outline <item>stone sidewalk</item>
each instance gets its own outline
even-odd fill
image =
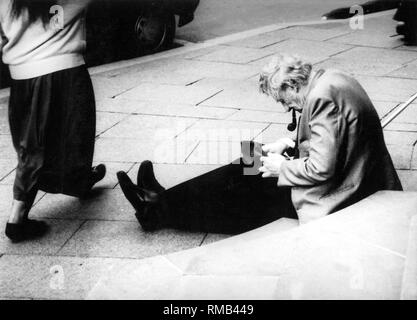
[[[347,21],[270,28],[267,32],[256,32],[222,41],[187,47],[156,59],[138,59],[94,70],[93,80],[96,94],[98,117],[95,163],[104,162],[108,168],[108,176],[97,186],[97,196],[86,201],[64,196],[39,194],[31,215],[46,220],[52,227],[47,236],[37,241],[12,245],[0,231],[0,299],[84,299],[106,270],[128,260],[135,260],[201,246],[223,239],[224,235],[191,233],[168,230],[152,233],[144,233],[139,226],[117,183],[115,172],[125,169],[134,179],[140,162],[146,159],[156,162],[156,176],[165,187],[170,187],[227,163],[239,155],[239,140],[255,139],[266,143],[288,134],[286,128],[291,117],[270,99],[258,93],[257,82],[260,69],[275,53],[296,53],[307,58],[318,68],[338,68],[354,75],[363,85],[372,99],[382,119],[417,91],[417,47],[405,47],[397,37],[393,37],[395,28],[391,13],[366,18],[364,30],[352,31]],[[385,138],[406,191],[417,191],[417,104],[412,104],[384,130]],[[11,199],[15,160],[7,120],[7,102],[0,99],[0,189],[0,224],[2,229],[7,221]]]

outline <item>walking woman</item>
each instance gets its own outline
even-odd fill
[[[96,121],[94,92],[89,74],[85,66],[83,55],[86,46],[84,12],[89,1],[83,0],[0,0],[0,18],[1,46],[4,63],[9,66],[12,79],[9,107],[9,121],[12,138],[18,161],[13,189],[14,198],[11,215],[6,226],[6,235],[14,242],[32,239],[43,235],[48,229],[44,222],[27,219],[38,190],[50,193],[60,193],[77,197],[84,197],[94,185],[105,176],[106,167],[102,165],[92,168],[92,162],[94,150]]]

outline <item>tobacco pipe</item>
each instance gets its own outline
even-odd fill
[[[292,118],[292,122],[287,126],[287,130],[291,132],[295,131],[296,127],[297,129],[297,124],[296,113],[295,109],[291,110],[293,111]]]

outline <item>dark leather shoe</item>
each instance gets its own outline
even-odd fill
[[[117,178],[122,190],[122,191],[126,198],[134,208],[137,211],[142,211],[144,207],[144,195],[137,186],[133,184],[133,183],[129,177],[126,172],[122,171],[118,172],[117,173]]]
[[[41,221],[32,220],[26,219],[23,223],[15,224],[11,223],[7,223],[5,233],[7,237],[15,243],[27,240],[32,240],[43,236],[48,231],[49,227],[45,222]]]
[[[128,176],[125,172],[121,171],[117,173],[117,177],[121,187],[122,191],[127,199],[136,211],[135,215],[138,221],[142,227],[144,231],[152,231],[157,230],[160,224],[160,221],[156,204],[158,200],[158,194],[152,191],[142,189],[135,185]]]
[[[145,161],[141,163],[138,173],[137,178],[137,186],[146,190],[151,191],[152,191],[158,194],[159,194],[166,190],[160,185],[155,176],[154,173],[153,165],[151,161]]]
[[[106,174],[106,166],[103,164],[99,164],[99,165],[92,168],[91,176],[91,180],[92,186],[93,186],[104,178]]]

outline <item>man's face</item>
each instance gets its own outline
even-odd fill
[[[304,100],[302,94],[294,89],[290,87],[289,87],[284,90],[281,90],[279,94],[279,99],[278,97],[277,102],[281,103],[285,111],[288,112],[294,109],[299,112],[301,112],[303,108],[304,102]]]

